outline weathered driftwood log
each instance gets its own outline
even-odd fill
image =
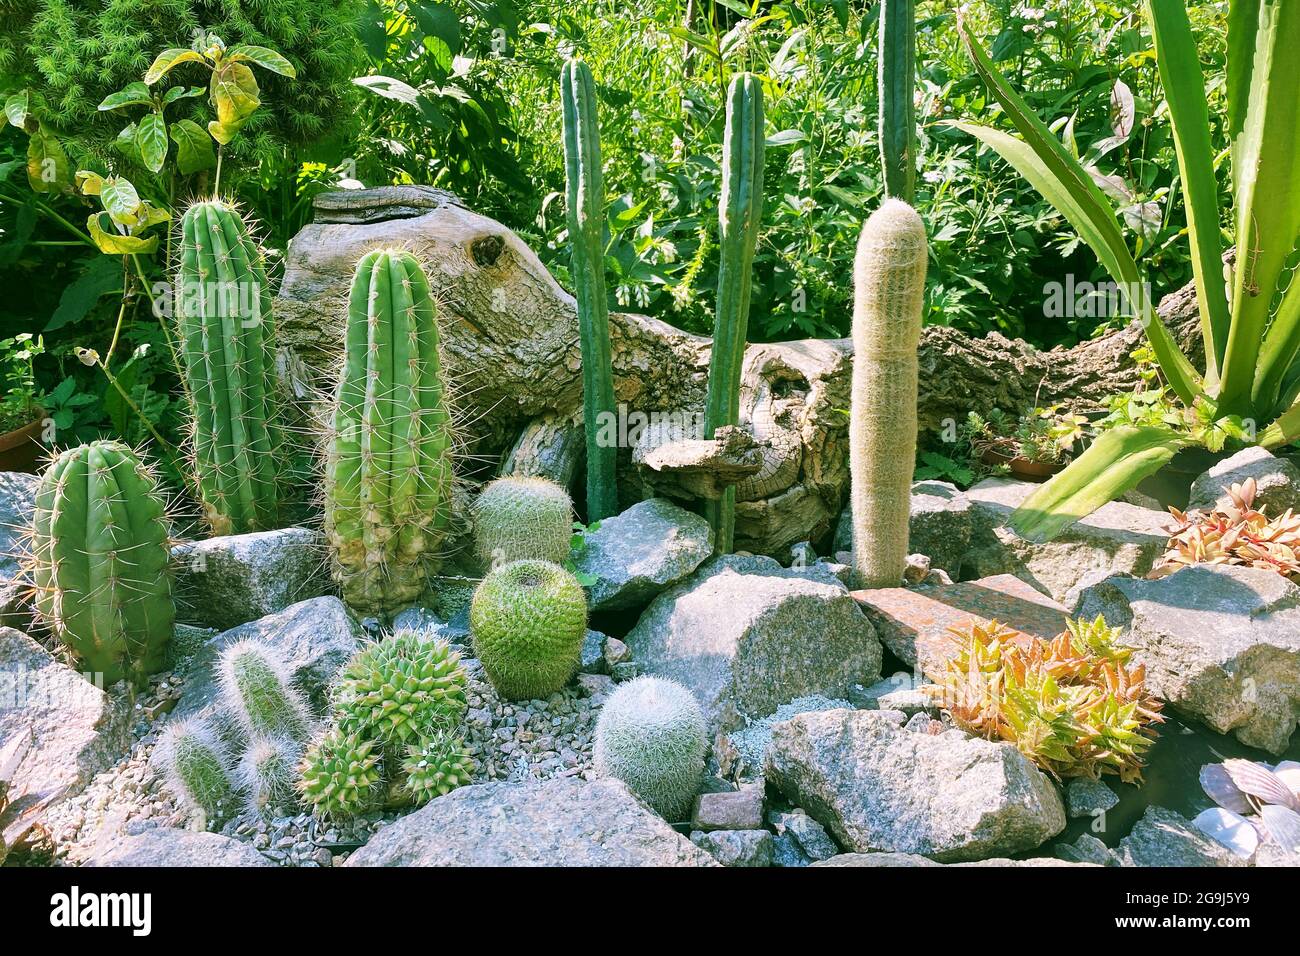
[[[356,262],[364,252],[386,244],[409,249],[423,262],[437,296],[448,373],[455,379],[467,450],[486,470],[497,462],[527,468],[553,438],[560,478],[577,468],[558,433],[558,423],[577,422],[582,403],[576,305],[523,242],[503,225],[467,209],[451,194],[423,186],[326,193],[315,200],[316,218],[292,240],[276,309],[279,341],[327,382],[339,348],[346,290]],[[795,542],[818,538],[829,529],[842,504],[848,480],[847,415],[852,346],[848,340],[804,340],[747,347],[741,413],[762,454],[758,470],[738,483],[737,548],[776,554]],[[1128,354],[1141,343],[1141,333],[1131,328],[1070,349],[1044,352],[995,334],[980,340],[947,328],[928,328],[920,348],[919,417],[922,441],[936,437],[946,418],[961,421],[968,411],[1062,402],[1083,409],[1096,408],[1105,395],[1134,387],[1139,381]],[[619,443],[624,507],[651,492],[692,500],[711,482],[699,471],[637,467],[631,449],[644,437],[639,460],[656,450],[644,443],[701,421],[711,342],[650,317],[616,312],[610,316],[618,421],[609,423],[609,438]],[[1195,326],[1182,293],[1169,298],[1181,339]],[[715,459],[732,469],[738,464],[722,453]]]

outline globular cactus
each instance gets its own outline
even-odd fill
[[[309,736],[312,721],[310,711],[300,692],[293,686],[290,671],[278,652],[269,645],[252,639],[244,639],[222,650],[218,666],[219,681],[222,699],[238,721],[246,734],[282,738],[301,743]]]
[[[246,795],[248,808],[255,813],[279,812],[293,808],[298,803],[295,785],[302,753],[300,747],[292,741],[282,738],[260,736],[253,739],[236,767],[235,778]]]
[[[423,741],[408,746],[402,766],[405,777],[405,789],[417,804],[423,804],[456,788],[470,783],[475,763],[466,751],[462,739],[448,731],[438,731]]]
[[[602,419],[612,420],[616,413],[606,292],[604,279],[605,217],[600,143],[594,85],[590,69],[581,60],[569,59],[561,70],[561,92],[566,179],[566,202],[572,271],[578,307],[583,379],[584,422],[587,457],[587,515],[593,521],[618,514],[616,475],[617,444],[601,439]]]
[[[219,535],[269,529],[278,526],[278,443],[274,331],[271,307],[272,296],[259,250],[238,210],[220,199],[190,204],[182,219],[177,259],[176,305],[185,388],[192,416],[194,473],[206,520],[214,533]]]
[[[113,441],[97,441],[61,452],[44,473],[37,492],[31,540],[31,576],[39,616],[86,670],[100,674],[106,687],[126,677],[142,687],[150,674],[162,669],[174,629],[175,612],[169,575],[169,534],[155,480],[128,447]]]
[[[577,669],[586,632],[586,607],[583,589],[572,573],[554,563],[524,560],[501,565],[486,576],[476,592],[470,608],[470,626],[474,649],[489,679],[501,697],[510,700],[543,698],[561,689]]]
[[[488,484],[477,498],[474,507],[475,542],[478,555],[488,566],[525,559],[563,563],[569,556],[573,530],[573,509],[570,496],[558,485],[542,477],[503,477]]]
[[[762,216],[764,148],[765,141],[763,97],[760,79],[744,72],[733,79],[728,90],[723,151],[722,184],[719,211],[720,233],[719,274],[705,416],[705,438],[713,438],[717,429],[738,424],[741,381],[750,304],[752,264]],[[734,545],[735,486],[726,489],[721,500],[706,502],[706,514],[715,532],[715,545],[720,553],[730,552]]]
[[[399,752],[406,744],[431,737],[437,731],[453,727],[465,713],[467,674],[459,656],[444,639],[427,640],[416,630],[400,630],[384,640],[369,645],[352,657],[343,670],[334,689],[336,720],[342,729],[379,742],[386,750]]]
[[[644,675],[619,686],[603,706],[595,729],[594,762],[597,772],[624,781],[632,791],[670,822],[685,820],[703,781],[707,746],[707,722],[691,691],[675,681]]]
[[[158,744],[158,756],[168,788],[187,805],[202,812],[208,821],[220,821],[233,814],[241,805],[237,789],[228,771],[229,753],[227,747],[205,719],[196,717],[170,725]]]
[[[413,255],[395,249],[370,252],[359,261],[353,278],[345,334],[345,354],[329,436],[325,480],[325,526],[334,561],[334,575],[345,601],[357,611],[386,618],[421,595],[447,529],[452,488],[452,436],[447,390],[443,378],[435,310],[426,276]]]
[[[908,550],[910,506],[917,431],[918,346],[921,330],[927,255],[926,229],[917,213],[903,201],[888,198],[862,227],[854,265],[855,303],[853,322],[854,357],[850,421],[850,453],[854,573],[858,588],[893,587],[902,583]]]
[[[383,802],[385,792],[379,746],[376,742],[334,728],[309,745],[300,768],[298,791],[304,801],[319,818],[334,821],[345,820],[375,808]]]
[[[916,155],[915,109],[914,100],[915,78],[915,0],[880,0],[878,73],[880,149],[886,196],[910,203],[913,201]]]

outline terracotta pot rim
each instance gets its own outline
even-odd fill
[[[35,439],[35,435],[40,431],[46,417],[44,409],[37,409],[35,418],[27,424],[21,427],[0,435],[0,451],[5,451],[17,447],[27,441]]]

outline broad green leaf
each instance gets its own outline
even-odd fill
[[[411,2],[408,6],[422,32],[427,36],[435,37],[447,47],[452,56],[459,54],[461,49],[461,35],[460,18],[456,10],[448,4],[439,2]]]
[[[57,138],[41,125],[30,137],[27,154],[27,168],[29,183],[33,191],[40,193],[57,191],[71,183],[71,172],[67,155]]]
[[[226,124],[214,120],[208,123],[207,129],[210,136],[223,146],[229,144],[237,134],[244,124],[243,120],[233,124]]]
[[[129,84],[121,90],[106,96],[96,109],[100,111],[107,111],[135,105],[152,105],[152,94],[146,85],[142,82],[137,81]]]
[[[141,211],[141,202],[137,191],[130,181],[120,177],[114,177],[103,180],[100,191],[100,198],[105,210],[115,222],[125,226],[131,226],[138,223]]]
[[[776,147],[788,145],[803,141],[807,138],[804,132],[798,129],[784,129],[766,138],[765,145]]]
[[[20,129],[25,129],[30,109],[30,92],[24,89],[11,94],[6,100],[4,106],[4,113],[9,123]]]
[[[205,92],[203,88],[199,87],[174,86],[167,89],[162,98],[162,104],[166,106],[181,99],[202,96]]]
[[[65,287],[57,307],[44,329],[46,333],[61,329],[66,325],[80,321],[88,314],[102,296],[109,293],[121,294],[123,286],[123,275],[120,261],[102,256],[91,259],[86,268],[77,278]]]
[[[392,77],[380,75],[371,75],[353,79],[354,84],[371,91],[380,96],[418,107],[421,93],[417,89],[403,81]]]
[[[136,144],[146,168],[155,173],[159,172],[165,163],[168,147],[167,128],[161,113],[151,112],[143,117],[139,122],[136,133]]]
[[[142,202],[139,223],[135,231],[139,232],[153,225],[168,221],[172,218],[170,212],[163,208],[157,207],[146,200]]]
[[[217,114],[217,120],[224,128],[237,130],[244,124],[260,104],[258,85],[251,69],[242,62],[226,61],[219,66],[212,76],[210,99]]]
[[[99,196],[105,178],[98,173],[90,170],[78,170],[75,175],[75,183],[79,191],[86,196]]]
[[[226,63],[245,60],[278,74],[292,78],[296,77],[296,71],[290,62],[279,53],[266,47],[253,45],[237,45],[227,50],[224,57]]]
[[[159,54],[144,76],[144,83],[151,86],[178,65],[188,62],[205,63],[202,55],[190,49],[172,48],[166,50]]]
[[[1218,196],[1203,75],[1184,0],[1148,0],[1156,58],[1175,136],[1177,156],[1187,218],[1196,291],[1206,358],[1206,386],[1213,389],[1218,381],[1227,346],[1231,319],[1223,275]]]
[[[192,120],[184,119],[170,125],[170,137],[177,145],[177,167],[182,175],[188,175],[215,166],[216,160],[211,137],[205,130]]]
[[[125,155],[133,159],[139,160],[140,158],[135,136],[137,128],[137,123],[133,122],[121,130],[114,141],[114,146]]]
[[[145,238],[120,234],[114,229],[112,220],[107,213],[96,213],[87,218],[87,228],[95,244],[103,253],[111,255],[144,254],[154,253],[159,243],[158,235]]]
[[[1052,540],[1067,527],[1132,488],[1171,460],[1176,452],[1190,443],[1190,439],[1167,428],[1148,426],[1122,426],[1104,432],[1085,452],[1026,499],[1011,516],[1009,527],[1022,538],[1037,542]]]

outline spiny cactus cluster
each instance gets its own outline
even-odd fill
[[[443,639],[427,640],[420,631],[403,629],[362,649],[345,665],[332,692],[333,710],[331,726],[308,747],[297,790],[320,818],[334,820],[347,819],[393,800],[422,803],[470,781],[474,765],[456,731],[465,713],[467,674],[458,654]]]
[[[61,452],[43,474],[36,496],[29,571],[39,616],[83,668],[102,676],[105,687],[125,678],[142,687],[149,675],[162,669],[174,629],[175,611],[169,573],[169,537],[163,504],[155,479],[130,449],[115,441],[97,441]]]
[[[573,574],[559,565],[545,561],[521,560],[503,565],[488,573],[476,591],[470,609],[470,627],[474,649],[492,685],[503,698],[510,700],[544,698],[561,689],[576,672],[587,627],[585,592]]]
[[[594,761],[597,772],[620,779],[646,803],[672,823],[686,819],[703,780],[707,747],[707,722],[691,691],[675,681],[644,675],[619,686],[602,708],[595,732]]]
[[[474,504],[475,545],[479,557],[488,567],[523,559],[540,560],[561,564],[568,559],[573,532],[573,508],[571,499],[565,490],[553,482],[541,477],[511,477],[498,478],[484,487]]]

